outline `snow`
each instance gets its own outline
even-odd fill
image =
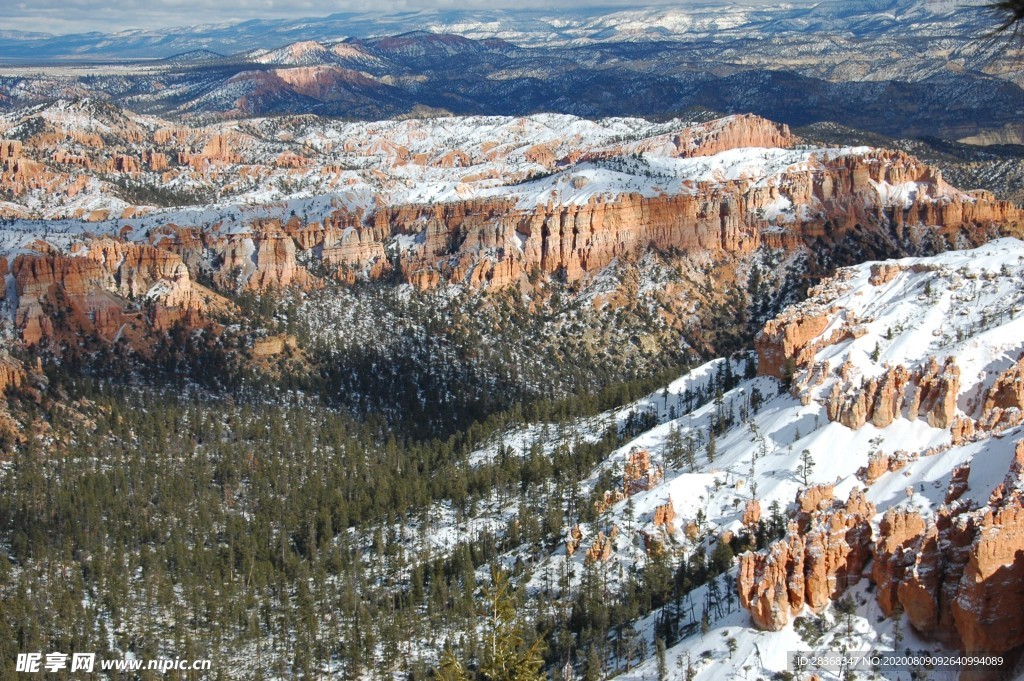
[[[1007,238],[993,241],[974,250],[949,252],[933,258],[907,258],[896,261],[904,270],[892,281],[877,287],[868,284],[872,262],[846,270],[846,293],[835,298],[833,303],[843,310],[843,319],[856,321],[865,335],[824,349],[815,356],[817,361],[828,360],[834,368],[847,359],[853,363],[857,372],[868,378],[881,374],[886,363],[920,367],[929,356],[957,358],[962,384],[972,386],[978,381],[986,388],[1000,371],[1016,361],[1024,346],[1024,293],[1019,284],[1024,273],[1024,241]],[[837,320],[820,337],[827,337],[839,324]],[[879,352],[877,361],[869,359],[877,346]]]
[[[552,587],[564,573],[574,582],[583,576],[584,553],[599,530],[620,527],[610,561],[596,565],[613,591],[626,573],[647,563],[646,553],[637,531],[663,537],[671,556],[690,556],[699,546],[710,550],[720,532],[738,530],[746,501],[756,496],[765,515],[776,501],[783,511],[794,508],[795,497],[804,484],[798,471],[803,449],[810,450],[814,463],[807,483],[832,483],[838,500],[866,485],[857,475],[872,451],[907,452],[905,468],[883,474],[865,493],[877,508],[874,524],[893,506],[906,506],[932,516],[944,502],[954,468],[971,463],[966,497],[983,506],[1009,470],[1017,441],[1024,437],[1024,426],[953,447],[948,429],[930,427],[924,420],[901,417],[883,429],[867,424],[856,430],[829,421],[820,400],[835,377],[814,388],[808,405],[780,390],[776,380],[762,377],[744,380],[722,395],[720,406],[710,402],[685,410],[684,391],[700,389],[723,370],[723,360],[715,360],[624,408],[562,427],[562,439],[595,438],[612,422],[621,428],[631,413],[656,413],[658,424],[617,447],[583,482],[583,499],[593,490],[603,470],[619,476],[631,451],[648,449],[653,464],[665,466],[662,482],[612,506],[593,524],[583,524],[581,548],[571,558],[561,546],[540,562],[527,586],[533,591]],[[962,368],[961,397],[983,389],[1024,350],[1024,305],[1018,305],[1024,279],[1024,242],[1003,238],[971,251],[895,261],[905,269],[893,280],[877,287],[868,283],[872,263],[843,270],[818,301],[804,303],[840,309],[838,316],[864,324],[866,335],[820,350],[816,360],[828,358],[834,368],[851,358],[864,376],[877,375],[885,361],[917,367],[935,352],[956,355]],[[849,633],[836,612],[826,612],[827,633],[814,645],[804,641],[792,622],[775,634],[755,630],[746,612],[736,608],[714,621],[707,635],[691,634],[669,650],[666,656],[671,679],[681,676],[675,660],[688,658],[699,669],[698,679],[766,678],[787,667],[788,652],[829,650],[884,651],[894,648],[894,620],[883,616],[865,579],[850,591],[857,605]],[[732,425],[716,439],[717,457],[711,462],[698,446],[696,469],[674,468],[664,458],[665,439],[674,427],[683,435],[706,434],[717,411],[735,416]],[[621,676],[627,679],[646,679],[658,676],[653,644],[657,610],[632,623],[647,643],[648,659]],[[536,424],[507,433],[500,441],[522,452],[537,436]],[[942,651],[942,645],[918,639],[903,619],[900,649]],[[653,527],[654,510],[671,498],[677,517],[670,528]],[[756,390],[765,400],[745,421],[736,417]],[[934,670],[928,678],[954,681],[953,670]],[[702,604],[706,586],[690,593],[687,603]],[[695,541],[686,531],[699,518],[704,528]],[[977,400],[960,400],[960,406],[976,416]],[[476,464],[493,455],[493,448],[474,455]],[[986,309],[995,320],[987,326],[978,323]],[[821,679],[838,679],[838,673],[821,670]],[[736,652],[730,657],[725,643],[735,638]],[[882,346],[877,361],[869,349],[877,342]],[[1006,311],[1001,316],[989,309],[993,304]],[[935,336],[936,327],[952,337]],[[918,295],[927,285],[932,294]],[[956,327],[965,335],[956,341]]]
[[[87,176],[85,189],[68,196],[58,188],[31,190],[1,208],[15,219],[0,226],[0,242],[6,250],[21,247],[43,233],[62,249],[86,233],[113,234],[130,225],[137,240],[168,224],[193,225],[234,234],[246,230],[255,219],[301,217],[315,222],[337,210],[362,211],[368,221],[381,206],[446,203],[474,199],[511,199],[521,209],[612,200],[624,193],[648,197],[694,194],[698,184],[742,183],[748,187],[777,187],[776,197],[761,217],[772,223],[790,223],[816,213],[817,205],[797,205],[786,189],[790,175],[816,172],[826,160],[875,153],[867,147],[778,149],[764,148],[734,149],[706,157],[682,158],[674,140],[690,136],[691,123],[678,119],[662,122],[623,117],[589,120],[562,114],[537,114],[525,117],[483,116],[356,122],[316,119],[227,121],[184,134],[199,149],[212,134],[226,134],[245,160],[241,165],[225,164],[202,174],[175,170],[170,176],[145,170],[134,180],[173,192],[197,192],[217,197],[210,204],[181,208],[137,207],[135,217],[119,218],[130,207],[105,180]],[[104,133],[125,126],[147,131],[173,127],[171,123],[87,101],[71,103],[65,101],[0,116],[0,129],[12,130],[37,115],[62,129]],[[304,168],[279,168],[275,160],[287,154],[306,156],[308,163]],[[700,126],[696,136],[710,135],[735,120],[731,117]],[[895,203],[905,200],[879,184],[878,193]],[[71,216],[105,214],[109,219],[91,222]],[[317,46],[306,46],[297,52],[307,54]],[[82,153],[72,141],[69,150]]]

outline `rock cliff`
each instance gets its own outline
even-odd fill
[[[801,493],[796,502],[800,510],[797,522],[791,523],[786,537],[774,543],[764,552],[747,552],[740,557],[738,585],[740,603],[750,611],[755,624],[763,630],[778,631],[788,623],[790,616],[797,614],[806,606],[817,612],[822,611],[831,600],[859,581],[871,555],[872,534],[871,519],[875,512],[874,505],[865,499],[862,490],[854,489],[845,503],[834,500],[830,486],[818,486]]]
[[[878,523],[877,539],[872,541],[871,521],[876,508],[856,490],[844,506],[831,501],[829,487],[813,488],[797,499],[798,515],[787,536],[761,552],[741,555],[738,586],[740,599],[759,628],[776,632],[806,606],[817,612],[859,579],[869,562],[877,600],[886,616],[902,611],[919,634],[971,652],[1006,653],[1024,644],[1024,636],[1017,622],[1024,606],[1024,595],[1019,588],[1024,576],[1024,441],[1017,444],[1016,459],[1010,473],[986,506],[975,510],[969,503],[958,502],[970,470],[963,467],[953,477],[947,497],[950,501],[931,518],[903,505],[889,508]]]
[[[109,238],[96,240],[71,255],[52,250],[42,253],[17,255],[11,267],[18,302],[15,321],[27,346],[45,341],[79,343],[94,339],[114,342],[122,338],[138,348],[146,348],[148,330],[166,330],[180,320],[193,327],[203,325],[206,312],[227,310],[231,305],[220,296],[192,281],[188,268],[175,253],[147,245],[131,244]]]
[[[834,383],[826,402],[826,410],[829,420],[839,422],[852,429],[857,429],[869,422],[882,429],[901,416],[913,421],[921,416],[930,426],[945,429],[952,425],[956,409],[956,399],[959,392],[960,373],[954,357],[947,357],[942,366],[933,355],[924,368],[913,371],[902,365],[886,368],[882,375],[860,383]]]
[[[1017,622],[1024,600],[1019,586],[1024,578],[1024,510],[1020,472],[1024,466],[1024,445],[1024,441],[1017,444],[1015,463],[1005,482],[986,506],[973,511],[969,505],[954,501],[932,518],[924,518],[919,512],[900,507],[890,509],[881,520],[872,576],[878,587],[878,601],[884,612],[890,614],[899,606],[918,632],[972,652],[1002,653],[1024,644],[1024,636]],[[958,498],[962,491],[951,486],[949,497]],[[963,484],[954,477],[954,486]]]

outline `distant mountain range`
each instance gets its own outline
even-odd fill
[[[952,139],[1014,139],[1024,112],[1024,74],[1019,67],[1020,52],[1013,43],[987,37],[995,18],[981,5],[940,0],[865,1],[769,6],[736,3],[622,11],[438,11],[382,15],[338,14],[319,19],[265,20],[164,30],[58,36],[7,32],[0,49],[0,109],[10,110],[77,96],[112,100],[142,113],[204,121],[255,116],[310,113],[367,120],[428,113],[518,115],[552,111],[588,117],[634,115],[662,118],[696,107],[725,113],[752,112],[798,126],[825,120],[889,135],[932,135]]]
[[[255,44],[276,47],[303,40],[334,42],[348,38],[399,34],[417,30],[457,34],[476,39],[499,38],[524,46],[576,45],[597,42],[715,39],[728,40],[755,35],[828,32],[836,36],[873,37],[883,32],[904,32],[910,23],[914,33],[944,35],[950,26],[985,27],[978,0],[829,0],[813,4],[789,3],[772,6],[751,2],[710,2],[706,0],[686,3],[685,7],[665,7],[613,12],[606,8],[523,10],[468,10],[379,13],[336,13],[326,17],[265,20],[187,26],[156,30],[143,29],[63,35],[15,31],[1,32],[0,59],[153,59],[199,50],[228,54],[243,51]]]

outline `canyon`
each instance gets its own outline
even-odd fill
[[[762,249],[795,251],[815,242],[888,240],[896,250],[935,243],[977,244],[996,234],[1018,234],[1024,224],[1020,209],[985,192],[964,192],[947,185],[940,172],[901,152],[860,148],[807,148],[784,126],[748,114],[697,124],[619,120],[595,123],[562,116],[314,125],[309,120],[236,122],[199,130],[135,115],[102,103],[60,104],[5,118],[7,140],[0,184],[14,199],[2,206],[14,220],[4,231],[13,278],[16,325],[28,345],[58,337],[52,315],[70,311],[76,329],[135,344],[143,328],[165,329],[179,320],[193,324],[229,309],[221,295],[195,282],[202,278],[222,293],[320,288],[329,280],[348,282],[395,277],[422,290],[455,284],[481,289],[532,288],[538,276],[569,283],[588,281],[614,262],[637,260],[650,252],[745,258]],[[126,203],[120,196],[130,187],[160,187],[189,195],[232,195],[228,202],[194,210]],[[20,236],[40,210],[48,218],[46,238]],[[158,308],[143,320],[131,300],[142,297]],[[780,364],[766,349],[760,357],[766,373],[780,373]],[[781,349],[800,342],[800,331],[787,326]]]

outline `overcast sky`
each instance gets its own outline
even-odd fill
[[[38,31],[61,34],[91,31],[112,32],[126,29],[182,26],[264,18],[296,18],[322,16],[343,11],[373,12],[378,11],[395,12],[426,9],[519,8],[529,7],[545,9],[598,6],[620,8],[643,6],[682,6],[694,0],[640,0],[564,0],[560,3],[549,0],[384,0],[246,0],[113,0],[0,0],[0,30]],[[771,0],[745,0],[769,5]]]

